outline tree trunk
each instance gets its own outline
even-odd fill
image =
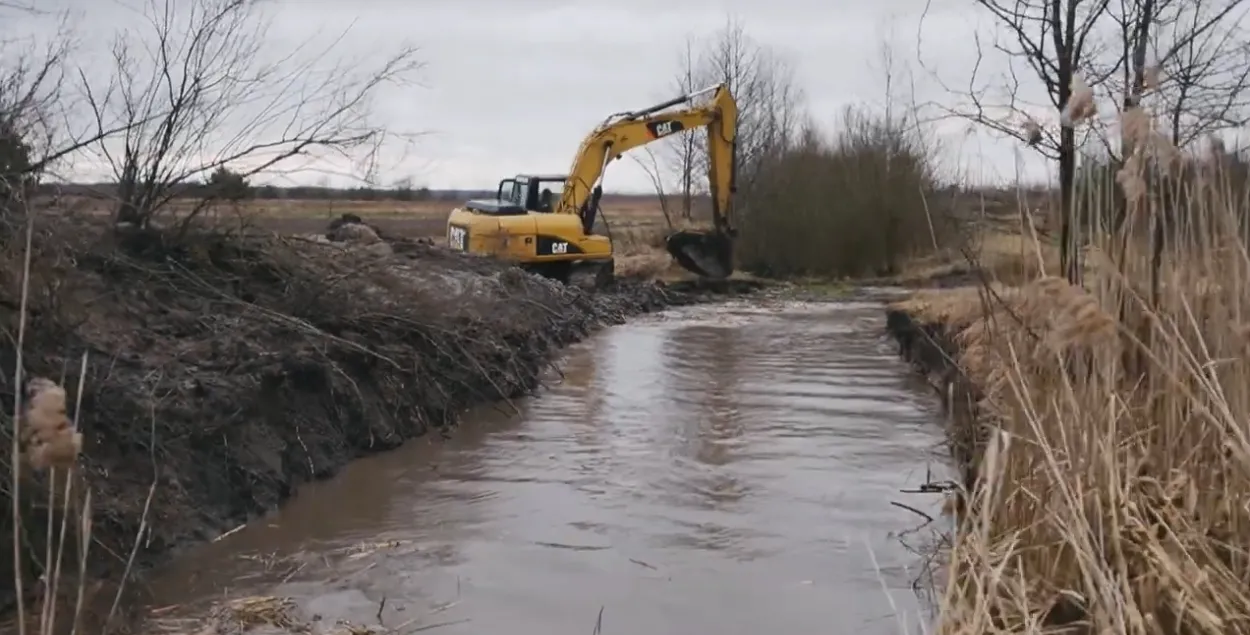
[[[1061,216],[1060,247],[1060,267],[1068,281],[1074,285],[1081,285],[1081,262],[1078,238],[1074,229],[1076,210],[1074,191],[1076,162],[1075,133],[1073,128],[1065,126],[1061,131],[1059,155],[1060,205]]]

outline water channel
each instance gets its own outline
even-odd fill
[[[559,376],[537,397],[475,411],[449,439],[426,438],[351,465],[337,478],[305,487],[286,508],[181,558],[155,579],[155,606],[177,605],[182,612],[227,597],[262,594],[291,596],[324,623],[438,626],[430,631],[448,635],[475,633],[551,634],[620,633],[916,633],[928,614],[913,588],[922,560],[898,536],[925,520],[894,501],[936,516],[941,501],[898,491],[916,486],[941,465],[937,403],[883,337],[882,308],[878,302],[806,303],[776,300],[677,309],[607,330],[568,351]]]

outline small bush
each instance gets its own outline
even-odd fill
[[[847,111],[844,128],[831,140],[809,127],[792,146],[764,160],[754,178],[741,178],[739,188],[740,233],[738,258],[741,268],[761,275],[782,276],[805,275],[832,276],[885,275],[896,273],[904,260],[935,249],[942,227],[931,219],[925,197],[935,182],[930,152],[906,120],[871,115],[855,108]]]
[[[251,198],[252,194],[251,187],[243,175],[232,171],[222,165],[212,173],[207,184],[208,193],[227,201],[237,202]]]
[[[25,194],[37,183],[38,174],[32,162],[32,150],[13,122],[0,114],[0,208],[5,207],[16,198]]]

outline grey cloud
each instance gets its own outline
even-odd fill
[[[533,0],[383,1],[265,0],[274,21],[266,40],[277,49],[319,34],[324,37],[355,23],[340,45],[347,55],[381,54],[404,40],[418,45],[425,64],[418,87],[387,89],[377,102],[378,115],[402,130],[426,132],[406,156],[391,154],[382,180],[409,176],[435,187],[481,187],[517,171],[565,171],[581,138],[606,115],[671,97],[672,79],[684,37],[708,35],[723,26],[728,15],[735,15],[755,40],[769,46],[790,63],[817,121],[833,126],[844,106],[883,102],[886,92],[879,59],[881,42],[890,40],[900,69],[899,91],[914,83],[917,103],[950,99],[917,63],[916,31],[925,0],[871,3],[854,0],[634,0],[630,2]],[[926,66],[957,86],[966,85],[968,67],[975,56],[972,35],[978,24],[972,3],[958,0],[934,0],[929,7],[921,54]],[[1007,167],[1006,177],[1015,177],[1017,151],[1013,143],[977,135],[967,140],[961,125],[943,124],[932,128],[947,147],[944,158],[949,167],[977,173]],[[48,5],[73,6],[97,34],[127,22],[120,2],[48,0]],[[631,160],[611,165],[605,184],[612,190],[648,190],[650,181]],[[1041,161],[1027,161],[1026,176],[1044,176]],[[98,35],[84,45],[103,46]]]

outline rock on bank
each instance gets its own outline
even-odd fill
[[[25,375],[62,379],[73,396],[82,354],[89,353],[80,423],[85,440],[80,472],[92,490],[94,575],[115,576],[121,571],[145,516],[145,499],[156,482],[137,567],[183,543],[208,538],[278,504],[302,482],[329,475],[352,458],[393,447],[427,431],[452,425],[461,411],[474,404],[522,395],[533,389],[558,348],[625,316],[692,299],[649,283],[624,283],[614,292],[591,295],[513,269],[413,242],[394,241],[390,250],[368,250],[310,240],[272,237],[242,239],[200,234],[175,242],[153,232],[105,239],[99,230],[63,228],[38,235],[33,256],[24,363]],[[0,346],[0,392],[12,412],[23,249],[21,235],[0,236],[0,325],[7,334]],[[42,574],[46,485],[24,486],[22,531],[30,580]],[[11,607],[16,595],[11,576],[4,574],[0,604]],[[15,527],[7,518],[0,536],[8,545]],[[13,571],[9,549],[0,564]]]

